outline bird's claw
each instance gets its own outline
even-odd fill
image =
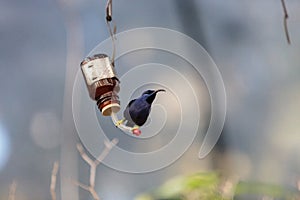
[[[122,124],[124,123],[125,119],[124,119],[117,121],[115,125],[117,127],[118,127]]]

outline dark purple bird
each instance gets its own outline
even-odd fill
[[[151,106],[158,92],[165,92],[165,90],[163,89],[159,89],[157,90],[148,90],[144,92],[143,93],[139,98],[131,100],[124,111],[123,115],[125,119],[118,121],[117,126],[118,126],[126,121],[126,125],[135,128],[133,129],[138,129],[138,127],[144,125],[149,115],[151,110]]]

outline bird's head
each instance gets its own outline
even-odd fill
[[[167,91],[163,89],[160,89],[156,90],[148,90],[144,92],[143,91],[142,97],[144,97],[149,104],[153,104],[151,103],[153,102],[155,98],[157,93],[159,92],[163,92]]]

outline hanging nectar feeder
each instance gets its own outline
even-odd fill
[[[113,113],[117,113],[120,109],[120,103],[119,98],[117,94],[120,90],[119,81],[115,72],[114,67],[110,60],[108,56],[104,54],[97,54],[93,56],[85,58],[80,64],[81,68],[89,94],[90,98],[96,101],[99,109],[103,116],[109,116]]]

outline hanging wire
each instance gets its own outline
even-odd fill
[[[113,66],[114,66],[116,50],[115,39],[116,41],[115,33],[116,35],[117,28],[112,16],[112,0],[108,0],[106,6],[106,21],[108,29],[112,42],[112,46],[113,48],[111,62]],[[133,131],[133,127],[129,127],[123,124],[119,124],[121,125],[116,126],[120,129],[124,131],[132,132]],[[113,113],[112,111],[111,118],[114,124],[117,124],[119,120],[117,115],[114,111]],[[113,24],[113,29],[112,27]]]
[[[112,13],[112,0],[108,0],[106,6],[106,21],[110,35],[112,42],[113,47],[112,54],[111,62],[114,67],[115,56],[116,50],[115,46],[115,42],[116,38],[115,39],[116,29],[116,25],[114,21],[113,22]],[[111,26],[111,25],[113,24],[113,30]]]

